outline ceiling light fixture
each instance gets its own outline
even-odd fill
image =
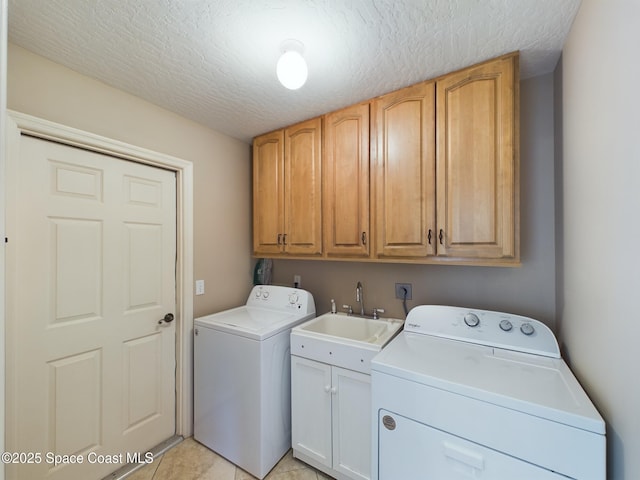
[[[291,90],[296,90],[303,86],[307,79],[308,73],[307,65],[303,56],[304,46],[300,41],[294,40],[286,40],[281,46],[282,54],[277,62],[276,71],[278,79],[283,86]]]

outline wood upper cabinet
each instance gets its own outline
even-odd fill
[[[283,249],[282,240],[284,229],[284,131],[280,130],[254,138],[253,146],[253,247],[255,255],[267,255],[280,253]]]
[[[369,214],[369,103],[352,106],[326,115],[324,122],[323,179],[323,214],[324,252],[329,257],[368,257],[370,241]]]
[[[435,127],[434,82],[425,82],[376,98],[373,103],[375,151],[372,195],[375,210],[376,256],[380,258],[391,257],[420,258],[435,254]]]
[[[316,118],[287,128],[258,137],[254,140],[253,163],[254,253],[258,255],[270,255],[282,253],[293,255],[318,255],[322,253],[321,200],[321,118]]]
[[[514,53],[456,72],[384,95],[372,100],[256,138],[254,142],[254,251],[256,255],[370,260],[396,262],[445,263],[489,265],[516,265],[520,262],[519,213],[519,96],[518,53]]]
[[[518,118],[518,55],[509,55],[441,78],[436,83],[437,155],[437,188],[438,256],[480,259],[509,259],[519,261],[519,237]]]

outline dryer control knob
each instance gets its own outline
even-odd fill
[[[464,317],[464,323],[470,327],[476,327],[480,324],[480,320],[476,314],[472,313],[467,313]]]
[[[535,331],[534,327],[529,323],[523,323],[520,328],[521,332],[526,335],[532,335]]]

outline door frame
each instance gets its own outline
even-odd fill
[[[7,157],[6,168],[6,233],[8,240],[6,279],[6,338],[11,341],[12,304],[11,299],[15,274],[10,252],[11,233],[17,213],[13,178],[19,156],[20,138],[23,134],[131,161],[172,171],[176,173],[176,323],[176,410],[175,414],[176,434],[186,437],[192,435],[193,421],[193,387],[192,383],[193,359],[193,345],[191,333],[193,328],[193,164],[185,160],[149,150],[11,110],[7,110],[6,123]],[[7,357],[6,364],[7,395],[15,391],[11,384],[17,380],[11,371],[15,363],[13,359]],[[6,438],[14,438],[17,427],[9,415],[6,419]],[[4,400],[12,406],[16,402]]]

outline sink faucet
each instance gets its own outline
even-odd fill
[[[357,282],[356,291],[356,301],[359,302],[360,306],[360,313],[363,317],[365,314],[364,302],[363,295],[363,289],[362,285],[360,281]]]

